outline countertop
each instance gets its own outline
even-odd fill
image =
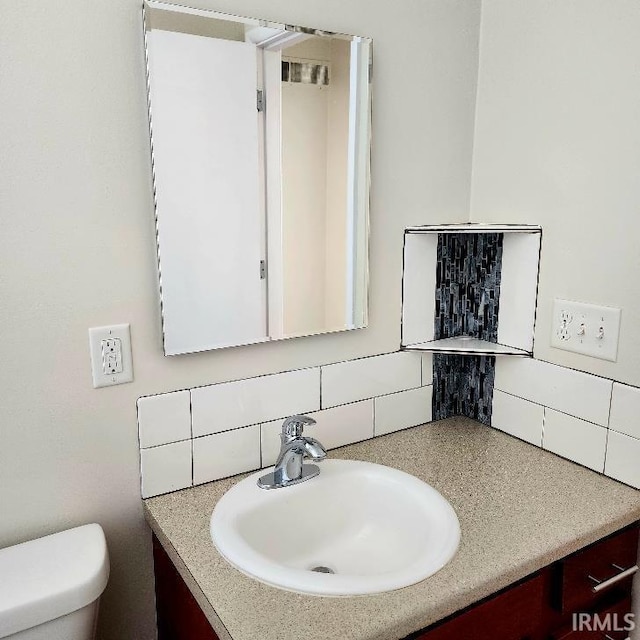
[[[497,591],[551,563],[640,519],[640,492],[496,430],[465,418],[451,418],[329,451],[331,458],[363,460],[388,465],[417,476],[440,491],[456,510],[463,534],[457,556],[439,572],[414,586],[377,595],[340,598],[299,595],[262,584],[238,572],[217,553],[208,534],[211,511],[224,493],[247,474],[145,500],[145,517],[222,640],[397,640],[425,627]]]

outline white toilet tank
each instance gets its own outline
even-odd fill
[[[108,554],[103,529],[97,524],[89,524],[0,550],[0,637],[12,640],[93,640],[95,633],[99,599],[106,586],[109,574]]]

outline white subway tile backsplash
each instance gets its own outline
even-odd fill
[[[367,400],[320,411],[311,415],[317,422],[316,428],[317,438],[325,447],[332,449],[352,443],[372,438],[374,433],[373,420],[373,400]]]
[[[421,386],[422,372],[422,362],[420,354],[408,352],[397,352],[388,354],[322,366],[322,408],[331,407]]]
[[[492,410],[491,425],[500,430],[539,447],[542,446],[544,407],[528,401],[494,389]]]
[[[640,489],[640,440],[627,435],[618,433],[610,430],[608,436],[608,442],[606,455],[605,474],[610,477]]]
[[[495,389],[508,393],[603,426],[608,424],[612,384],[610,380],[529,358],[513,358],[503,357],[496,360]]]
[[[433,385],[413,389],[375,398],[374,436],[379,436],[432,421],[432,397]]]
[[[373,423],[373,399],[336,407],[308,414],[316,420],[317,424],[305,427],[304,435],[315,438],[321,442],[325,448],[330,449],[371,438],[374,434]],[[280,447],[280,436],[282,420],[261,424],[262,460],[262,466],[269,466],[275,463]]]
[[[178,441],[190,439],[191,435],[190,391],[178,391],[170,393],[138,398],[137,406],[139,435],[141,448],[153,447]]]
[[[192,425],[194,437],[207,435],[300,413],[311,412],[320,409],[320,368],[310,368],[285,373],[270,375],[198,388],[192,390]]]
[[[640,389],[635,387],[618,383],[614,383],[612,396],[610,417],[609,422],[609,427],[614,430],[636,438],[640,438]]]
[[[278,420],[260,424],[261,434],[261,443],[262,467],[266,467],[275,464],[281,445],[280,435],[283,420]],[[309,437],[317,437],[315,429],[316,425],[306,426],[304,430],[304,434]]]
[[[351,361],[140,398],[137,405],[141,453],[142,496],[146,498],[274,464],[281,445],[279,436],[283,419],[298,412],[313,416],[318,424],[305,428],[305,435],[316,437],[328,450],[432,421],[432,354],[398,352]],[[638,488],[640,483],[640,389],[537,360],[525,358],[497,358],[491,426]]]
[[[430,353],[421,354],[421,363],[422,371],[421,382],[422,386],[428,386],[433,384],[433,355]]]
[[[192,448],[191,439],[179,442],[140,450],[141,460],[141,481],[142,497],[146,498],[192,486]]]
[[[603,472],[607,442],[607,429],[583,420],[546,408],[544,422],[543,448],[599,472]]]
[[[194,485],[197,485],[236,474],[260,468],[260,425],[246,427],[193,439],[193,469]]]

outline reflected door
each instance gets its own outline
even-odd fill
[[[159,253],[160,257],[165,351],[167,355],[197,351],[235,344],[252,343],[267,339],[266,281],[261,275],[260,263],[265,257],[264,208],[262,202],[258,146],[258,116],[256,108],[257,58],[255,44],[152,29],[147,33]]]

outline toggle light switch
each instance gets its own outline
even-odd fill
[[[616,361],[618,344],[620,319],[621,313],[620,309],[558,299],[554,299],[554,304],[551,341],[551,346],[556,348],[574,352],[606,360]]]

